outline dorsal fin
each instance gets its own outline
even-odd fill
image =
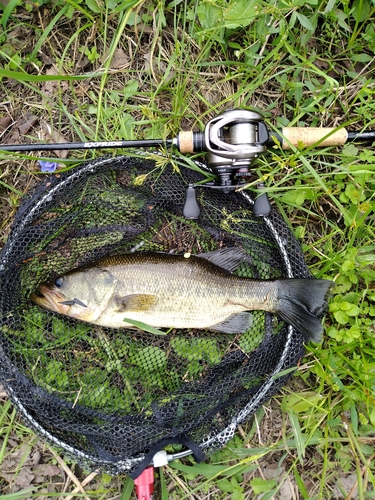
[[[249,257],[243,249],[236,247],[231,247],[209,252],[196,255],[201,258],[205,259],[218,266],[232,273],[241,263],[245,261],[249,261]]]

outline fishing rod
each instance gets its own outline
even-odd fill
[[[207,166],[217,178],[217,182],[188,186],[184,213],[187,218],[197,218],[199,212],[195,191],[197,187],[205,187],[222,190],[225,194],[245,183],[251,174],[250,167],[255,158],[266,151],[270,147],[278,146],[285,150],[302,147],[311,147],[340,146],[350,141],[375,142],[375,131],[357,132],[351,132],[343,128],[291,127],[285,127],[275,132],[269,131],[261,114],[257,112],[240,109],[231,109],[212,119],[207,124],[204,131],[197,132],[191,131],[182,131],[173,139],[136,140],[57,143],[0,145],[0,150],[21,152],[28,151],[75,150],[114,148],[176,148],[181,154],[207,153]],[[253,210],[258,215],[266,215],[270,209],[266,196],[257,197]]]
[[[101,141],[54,143],[20,144],[12,144],[0,145],[0,150],[12,152],[48,151],[59,150],[74,150],[120,148],[140,148],[175,147],[183,154],[210,151],[210,143],[218,145],[217,137],[224,138],[224,142],[228,144],[228,138],[234,145],[238,137],[239,130],[241,139],[248,143],[252,140],[257,143],[270,147],[280,145],[284,150],[291,149],[291,145],[299,148],[302,144],[305,147],[314,146],[339,146],[351,141],[366,142],[375,142],[375,131],[358,132],[354,131],[348,131],[344,128],[337,129],[333,128],[303,127],[283,127],[281,131],[269,132],[263,120],[262,115],[256,112],[238,109],[232,109],[225,112],[210,121],[203,132],[181,131],[174,139],[160,139]],[[220,141],[220,148],[225,150],[226,146]],[[249,137],[243,137],[248,131]]]

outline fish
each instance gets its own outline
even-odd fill
[[[158,328],[197,329],[236,334],[248,331],[252,324],[252,310],[262,310],[274,314],[302,333],[307,340],[321,341],[323,330],[322,322],[319,318],[325,311],[332,281],[310,278],[291,278],[260,280],[238,276],[232,273],[249,256],[242,250],[235,247],[195,255],[189,254],[180,255],[157,252],[140,252],[104,257],[89,265],[72,270],[50,282],[42,283],[30,297],[33,302],[46,309],[93,324],[111,328],[130,328],[135,326],[123,320],[139,322]]]

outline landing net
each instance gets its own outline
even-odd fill
[[[223,248],[240,247],[250,256],[233,272],[240,276],[259,279],[286,277],[310,278],[298,243],[276,209],[268,217],[256,217],[252,212],[253,201],[249,192],[232,192],[228,194],[209,188],[196,189],[202,215],[196,220],[187,220],[182,213],[187,185],[207,179],[203,164],[195,163],[196,170],[183,165],[160,168],[152,161],[127,157],[114,157],[87,162],[70,171],[46,177],[26,195],[18,211],[10,236],[0,255],[0,379],[28,425],[49,441],[88,467],[101,468],[111,473],[133,472],[157,450],[171,444],[179,444],[199,457],[221,447],[233,437],[236,427],[245,421],[287,381],[304,352],[302,335],[269,313],[254,311],[251,329],[239,335],[197,330],[172,330],[165,337],[132,329],[118,330],[98,327],[44,310],[29,300],[41,282],[50,281],[76,267],[89,264],[106,255],[148,251],[197,254]]]

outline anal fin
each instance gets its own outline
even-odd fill
[[[218,323],[214,325],[209,328],[211,330],[220,332],[224,333],[237,334],[246,332],[251,326],[253,321],[251,313],[247,312],[241,312],[231,316],[222,322]]]

